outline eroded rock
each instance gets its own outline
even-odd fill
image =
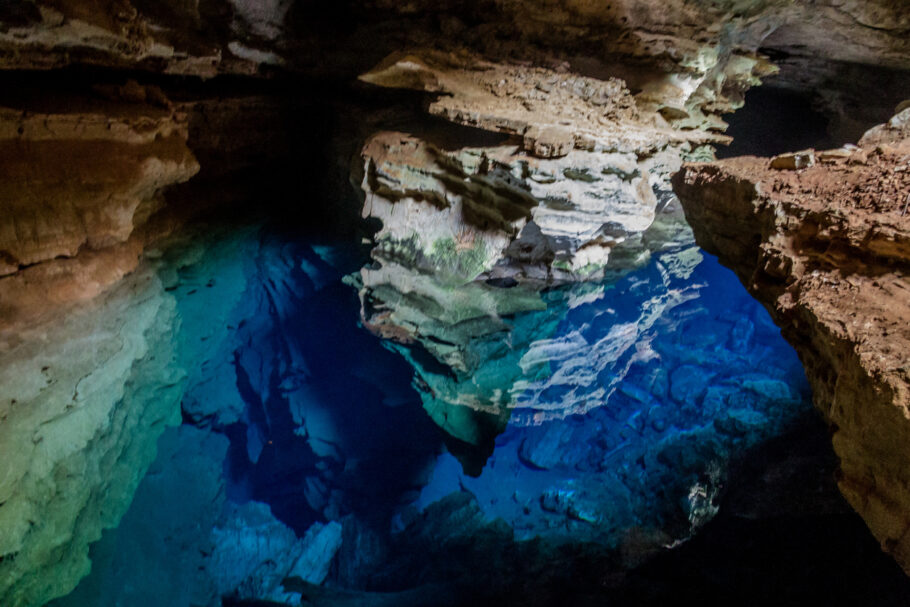
[[[175,304],[149,269],[138,272],[87,307],[21,336],[21,343],[0,349],[0,449],[4,454],[0,475],[0,602],[13,606],[40,605],[72,590],[89,569],[88,547],[100,538],[102,530],[115,526],[129,505],[137,485],[155,456],[155,442],[166,425],[179,423],[183,374],[171,364],[175,350],[170,330],[175,318]]]
[[[166,98],[151,94],[162,103],[148,105],[148,91],[139,86],[140,100],[135,89],[122,91],[128,98],[131,92],[136,102],[73,99],[67,107],[48,109],[17,107],[0,108],[0,281],[0,330],[38,319],[58,306],[95,297],[135,268],[144,245],[170,227],[148,220],[164,205],[161,192],[169,186],[189,180],[200,168],[187,144],[187,115],[168,107]]]
[[[889,553],[910,572],[910,374],[906,365],[910,344],[910,299],[906,271],[910,257],[910,215],[906,214],[910,195],[910,110],[905,110],[886,124],[872,129],[849,156],[799,171],[772,171],[765,160],[747,157],[710,164],[687,165],[673,180],[699,244],[735,270],[750,292],[768,307],[785,336],[799,352],[813,388],[815,404],[832,426],[834,449],[840,459],[839,487]]]

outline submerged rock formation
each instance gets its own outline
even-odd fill
[[[910,286],[906,274],[910,260],[910,109],[905,109],[885,124],[870,130],[857,145],[771,160],[749,157],[708,164],[687,165],[674,179],[675,191],[679,194],[699,244],[735,270],[748,290],[766,305],[800,355],[813,388],[815,404],[831,425],[834,449],[840,460],[839,487],[852,506],[861,514],[884,548],[910,573],[910,369],[906,366],[910,345]]]
[[[166,430],[159,441],[159,453],[118,528],[109,530],[91,549],[93,570],[70,596],[51,602],[52,607],[116,604],[127,604],[137,607],[161,605],[203,605],[213,607],[221,606],[221,598],[270,600],[277,604],[299,605],[299,596],[283,591],[280,581],[292,575],[315,584],[322,583],[341,540],[341,526],[337,523],[314,523],[303,537],[297,538],[292,530],[274,518],[267,505],[253,501],[238,505],[227,501],[222,470],[229,443],[225,437],[186,425]]]
[[[55,322],[19,335],[19,343],[0,351],[0,447],[3,453],[0,475],[0,600],[5,605],[40,605],[71,590],[89,570],[88,545],[100,538],[103,529],[115,526],[131,502],[134,491],[155,456],[155,441],[166,425],[179,423],[183,375],[173,364],[174,347],[170,331],[175,321],[175,304],[149,268],[135,272],[112,291]]]

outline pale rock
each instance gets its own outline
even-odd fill
[[[774,169],[789,170],[795,170],[807,168],[815,165],[815,154],[814,150],[806,150],[800,152],[788,153],[779,155],[773,158],[770,163],[770,167]]]

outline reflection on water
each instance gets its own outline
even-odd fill
[[[458,389],[471,384],[474,395],[509,402],[494,450],[476,478],[465,473],[445,445],[458,452],[466,446],[431,423],[412,384],[415,368],[426,377],[427,365],[410,366],[395,343],[381,341],[357,325],[358,301],[341,279],[360,263],[351,248],[294,242],[263,230],[252,229],[174,248],[163,256],[160,271],[180,313],[178,359],[189,375],[182,403],[184,426],[166,431],[159,444],[159,455],[122,522],[91,548],[93,571],[61,605],[116,604],[207,604],[220,594],[285,602],[293,598],[279,584],[287,576],[361,589],[407,590],[396,571],[420,553],[414,538],[444,539],[489,532],[495,522],[504,542],[540,536],[559,542],[596,542],[606,547],[623,545],[633,535],[648,545],[663,546],[685,538],[714,514],[730,457],[781,430],[806,408],[806,386],[798,362],[766,315],[729,272],[694,251],[661,258],[613,283],[557,289],[543,295],[547,307],[496,319],[502,330],[481,336],[488,355],[472,366],[477,377],[462,376],[449,383]],[[439,575],[428,563],[422,576],[428,584]],[[404,352],[411,363],[418,357],[412,348]]]
[[[672,278],[658,259],[653,264],[556,311],[560,320],[550,337],[532,342],[521,359],[521,368],[534,379],[517,380],[512,390],[517,406],[479,478],[466,477],[447,454],[440,457],[432,482],[425,488],[417,505],[423,506],[461,487],[474,494],[487,517],[507,520],[521,539],[546,534],[596,540],[609,544],[621,542],[632,529],[648,533],[668,544],[686,537],[715,513],[715,500],[725,480],[729,459],[759,442],[783,431],[787,424],[809,408],[807,387],[796,354],[785,344],[763,309],[745,294],[735,277],[710,258],[703,259],[684,277]]]
[[[468,574],[480,567],[506,581],[540,566],[559,577],[558,555],[580,550],[572,565],[614,550],[647,552],[683,541],[715,514],[732,458],[781,431],[808,408],[807,387],[798,361],[762,308],[749,298],[733,275],[693,249],[654,255],[650,264],[611,282],[551,290],[542,295],[543,306],[490,320],[500,328],[464,338],[475,358],[466,372],[453,375],[416,347],[378,338],[358,324],[361,303],[343,278],[358,269],[363,258],[351,246],[299,241],[263,228],[216,231],[178,243],[151,261],[178,316],[166,329],[174,343],[171,364],[187,376],[181,402],[183,424],[163,431],[155,460],[120,523],[91,546],[92,571],[73,592],[53,605],[215,605],[221,596],[294,604],[303,593],[315,604],[455,604]],[[459,393],[488,404],[489,431],[473,443],[449,432],[445,417],[457,414]],[[439,417],[426,414],[428,393],[439,400],[453,394]],[[127,383],[127,391],[149,388]]]

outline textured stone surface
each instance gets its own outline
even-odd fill
[[[117,100],[75,98],[55,109],[53,100],[24,100],[15,107],[0,107],[0,329],[35,320],[58,305],[92,298],[136,267],[143,245],[164,227],[148,220],[164,204],[160,192],[168,186],[187,181],[200,169],[187,144],[187,117],[171,108],[159,91],[153,95],[160,105],[150,105],[146,100],[151,92],[137,85],[116,91]],[[132,93],[134,103],[121,100]]]
[[[492,62],[466,51],[447,53],[429,49],[393,54],[360,78],[382,87],[413,89],[432,94],[427,113],[464,127],[412,127],[412,133],[381,132],[368,139],[362,151],[363,166],[353,173],[364,194],[363,217],[381,221],[371,256],[376,263],[364,268],[355,282],[360,290],[365,325],[377,334],[398,343],[416,368],[428,412],[452,436],[474,444],[487,440],[490,426],[500,427],[514,404],[508,377],[517,382],[523,374],[517,365],[523,348],[530,345],[516,335],[506,317],[543,308],[537,292],[547,286],[599,279],[646,264],[655,251],[677,251],[692,241],[674,212],[668,177],[687,158],[712,158],[710,145],[726,141],[716,112],[736,106],[737,100],[718,97],[727,79],[746,87],[771,70],[766,62],[750,56],[722,57],[706,46],[704,61],[686,90],[657,87],[635,97],[620,78],[579,76],[562,66],[534,67],[518,62]],[[450,370],[450,376],[419,362],[422,348]],[[520,341],[505,355],[495,354],[504,331]],[[500,142],[474,146],[467,142],[478,137],[478,129]],[[480,422],[471,410],[489,412],[495,419]],[[666,263],[686,265],[684,255]],[[711,72],[723,63],[724,74]]]
[[[587,292],[564,293],[569,302],[548,293],[548,310],[511,318],[510,344],[517,363],[501,350],[490,349],[489,357],[449,391],[448,398],[480,399],[480,388],[499,388],[501,406],[511,409],[507,427],[496,440],[496,448],[477,479],[468,477],[450,455],[442,455],[418,505],[423,506],[454,490],[472,491],[487,519],[508,521],[517,538],[582,538],[615,547],[623,544],[634,529],[652,536],[652,549],[687,537],[716,514],[714,501],[724,484],[730,458],[786,427],[796,416],[809,411],[808,392],[795,354],[779,338],[766,313],[739,288],[734,277],[710,259],[694,258],[685,273],[671,273],[673,254],[663,254],[646,267],[609,284],[588,285]],[[752,325],[752,337],[745,345],[738,339],[744,325]],[[429,379],[439,395],[446,385],[442,379]]]
[[[281,59],[275,52],[275,39],[281,34],[289,2],[280,0],[264,3],[235,0],[206,3],[168,2],[147,2],[143,0],[107,0],[99,3],[82,0],[12,0],[0,14],[0,69],[52,69],[80,63],[214,77],[218,72],[255,73],[260,65],[281,63]]]
[[[838,153],[820,153],[821,163],[799,171],[771,169],[767,160],[746,157],[712,164],[687,166],[673,179],[699,243],[735,270],[750,292],[767,306],[801,356],[814,391],[815,405],[832,425],[834,449],[840,459],[839,486],[851,505],[861,514],[886,551],[910,572],[910,449],[910,374],[906,365],[910,344],[910,309],[906,271],[910,257],[910,111],[905,110],[886,124],[871,130],[858,147]]]
[[[479,240],[483,250],[478,267],[464,268],[466,280],[491,270],[494,262],[503,261],[489,276],[550,283],[598,276],[610,262],[610,251],[651,226],[660,194],[668,194],[668,177],[684,157],[711,154],[703,147],[726,139],[711,131],[721,127],[709,120],[686,126],[658,111],[670,94],[653,91],[647,98],[634,98],[622,80],[587,78],[556,69],[484,61],[480,56],[426,51],[391,56],[360,79],[386,87],[415,89],[435,94],[428,112],[458,124],[515,137],[499,146],[470,147],[451,154],[417,137],[385,132],[374,137],[365,145],[362,187],[366,197],[364,215],[383,222],[378,238],[410,239],[427,257],[443,238],[456,241],[458,251],[473,250],[472,242]],[[766,65],[756,59],[738,66],[738,76],[756,84]],[[678,102],[700,113],[708,103],[693,94]]]
[[[169,333],[175,317],[174,301],[148,269],[135,274],[89,306],[21,336],[21,342],[0,352],[0,449],[4,453],[0,479],[0,602],[13,606],[40,605],[52,598],[69,592],[89,569],[88,544],[99,539],[103,529],[116,525],[128,506],[137,485],[155,456],[155,441],[166,424],[179,423],[179,405],[183,376],[173,365],[174,346]]]
[[[267,505],[253,501],[238,505],[225,500],[225,480],[222,470],[229,443],[223,435],[185,425],[165,431],[159,441],[159,454],[140,484],[129,508],[117,528],[106,531],[101,541],[91,546],[92,571],[71,594],[50,604],[55,607],[113,604],[127,604],[139,607],[167,604],[176,607],[199,605],[214,607],[221,605],[221,597],[267,600],[285,604],[299,604],[299,597],[281,590],[280,580],[292,574],[317,584],[323,581],[340,542],[341,528],[338,523],[314,524],[301,539],[272,515]]]
[[[239,507],[229,507],[227,516],[215,526],[212,532],[215,549],[211,559],[206,563],[207,574],[214,580],[219,595],[254,600],[266,600],[293,605],[299,603],[299,597],[284,590],[281,584],[285,578],[292,576],[317,586],[325,580],[333,559],[341,544],[342,527],[338,522],[314,523],[302,538],[297,538],[293,531],[275,519],[265,504],[250,502]]]

